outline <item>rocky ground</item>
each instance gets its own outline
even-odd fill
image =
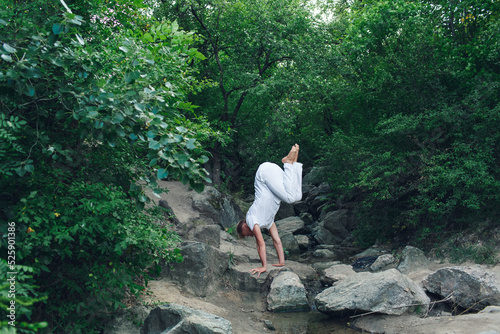
[[[228,233],[221,232],[220,253],[228,254],[232,274],[218,277],[213,285],[208,282],[214,278],[209,275],[200,274],[203,291],[187,287],[167,273],[157,280],[149,282],[148,291],[144,296],[143,306],[135,306],[121,318],[116,319],[107,334],[126,334],[139,333],[141,324],[152,308],[163,303],[173,303],[204,311],[226,319],[231,322],[233,333],[240,334],[267,333],[320,334],[333,333],[407,333],[411,334],[430,333],[456,333],[471,334],[500,332],[500,307],[490,307],[483,313],[453,316],[445,310],[441,312],[437,303],[433,316],[423,318],[416,315],[389,315],[369,314],[361,316],[339,318],[331,317],[317,311],[274,313],[267,311],[266,297],[263,295],[261,287],[267,283],[266,278],[273,273],[272,268],[258,279],[249,275],[248,270],[259,265],[259,259],[252,239],[237,240],[230,237]],[[196,237],[197,224],[210,219],[193,208],[193,192],[178,182],[166,182],[162,185],[170,191],[162,196],[174,212],[178,220],[177,225],[178,232],[188,238]],[[289,260],[286,265],[304,281],[314,281],[318,277],[311,265]],[[430,261],[427,267],[406,274],[410,279],[419,284],[429,273],[450,265],[439,261]],[[500,266],[483,268],[500,279]],[[275,259],[272,246],[268,244],[269,264]]]

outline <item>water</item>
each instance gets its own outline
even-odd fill
[[[270,320],[276,329],[274,333],[285,334],[329,334],[333,333],[338,334],[359,334],[359,332],[349,328],[346,321],[338,318],[333,318],[321,313],[317,311],[312,311],[308,312],[278,313],[270,313],[266,315],[267,319]]]

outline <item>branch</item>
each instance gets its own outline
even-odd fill
[[[444,299],[429,303],[430,304],[422,304],[422,303],[406,305],[402,306],[392,307],[390,309],[406,308],[408,307],[415,306],[419,306],[428,305],[426,306],[432,305],[428,310],[426,313],[425,318],[426,316],[427,318],[428,314],[435,304],[443,302],[445,302],[451,299],[453,295],[453,293],[449,293],[451,294],[449,295],[445,298]],[[376,313],[378,313],[378,311],[370,311],[372,312],[367,312],[362,314],[351,316],[349,317],[351,318],[355,318],[364,316]]]

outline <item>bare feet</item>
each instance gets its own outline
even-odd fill
[[[284,163],[288,163],[292,164],[295,162],[297,162],[299,150],[299,145],[297,144],[295,144],[291,149],[287,156],[282,159],[283,164]]]

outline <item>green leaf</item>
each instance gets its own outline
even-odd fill
[[[157,178],[159,179],[163,179],[167,178],[168,174],[168,171],[166,169],[162,168],[158,170],[157,174]]]
[[[15,53],[16,51],[17,50],[9,45],[10,44],[4,43],[3,46],[4,50],[10,53]]]
[[[151,140],[149,143],[149,148],[154,150],[158,150],[161,146],[162,145],[158,142],[154,140]]]
[[[179,26],[177,22],[178,21],[174,21],[171,26],[172,35],[173,34],[178,31]]]
[[[114,114],[112,118],[112,122],[113,124],[117,124],[123,122],[124,120],[124,119],[123,115],[119,112],[118,112]]]
[[[196,139],[192,138],[191,138],[187,141],[186,146],[189,150],[192,150],[196,148],[195,141],[196,143]]]
[[[55,35],[58,35],[64,31],[64,25],[59,24],[55,24],[52,26],[52,30]]]
[[[80,34],[76,34],[77,39],[80,44],[83,45],[85,44],[85,42],[81,36]]]
[[[140,111],[144,111],[145,109],[145,105],[141,103],[135,103],[134,106],[136,110]]]
[[[12,58],[11,56],[6,54],[2,54],[1,57],[3,59],[8,62],[12,62]]]
[[[154,42],[154,39],[152,35],[148,33],[145,33],[143,36],[143,41],[146,42],[150,42],[150,43]]]

